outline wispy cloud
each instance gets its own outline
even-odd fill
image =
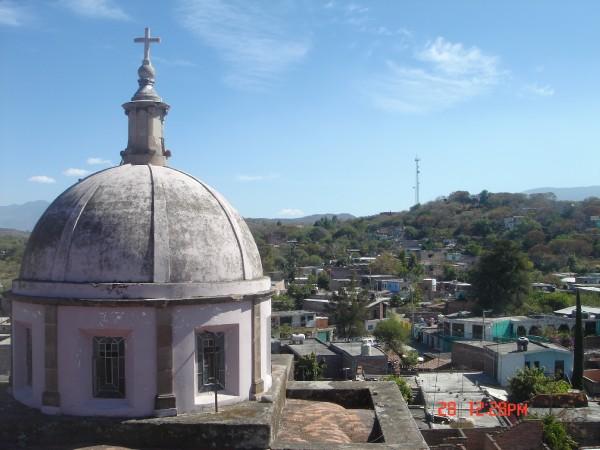
[[[157,62],[163,64],[167,66],[180,67],[194,67],[197,65],[189,60],[176,58],[177,59],[169,59],[157,56],[152,56],[153,62]]]
[[[130,18],[128,14],[111,0],[61,0],[60,4],[71,10],[73,12],[79,15],[87,17],[94,18],[117,20],[129,20]]]
[[[236,177],[237,181],[244,182],[252,182],[269,180],[274,179],[279,177],[279,174],[270,174],[266,175],[239,175]]]
[[[386,110],[407,113],[424,113],[449,108],[459,103],[488,92],[501,79],[502,74],[497,57],[485,54],[477,47],[466,48],[463,44],[450,42],[439,36],[435,41],[428,43],[414,55],[415,61],[410,65],[402,65],[390,60],[386,62],[387,71],[375,79],[368,87],[369,96],[376,107]]]
[[[21,5],[9,0],[5,0],[0,2],[0,25],[16,27],[22,26],[28,18],[28,14],[25,8]]]
[[[57,181],[53,178],[45,175],[37,175],[29,178],[28,181],[37,183],[48,184],[54,183]]]
[[[88,170],[77,168],[67,168],[63,173],[65,176],[74,177],[84,176],[90,173]]]
[[[532,94],[536,96],[545,97],[550,97],[554,95],[556,90],[549,85],[540,85],[535,83],[524,86],[524,91],[529,94]]]
[[[309,51],[310,44],[307,38],[293,36],[291,32],[286,29],[283,18],[267,8],[264,4],[245,1],[203,0],[181,0],[178,12],[178,17],[183,26],[199,38],[206,45],[214,49],[230,69],[224,81],[234,87],[247,90],[263,90],[272,83],[291,66],[301,61]]]
[[[278,217],[300,217],[305,215],[304,211],[300,209],[294,208],[285,208],[283,209],[282,209],[277,213]]]
[[[86,161],[88,165],[108,165],[112,164],[112,161],[105,159],[104,159],[97,157],[91,157],[86,160]]]

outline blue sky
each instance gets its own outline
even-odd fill
[[[120,105],[129,100],[137,88],[136,72],[142,57],[142,45],[132,43],[147,25],[163,42],[152,47],[152,60],[157,72],[157,92],[172,106],[165,125],[166,143],[173,155],[169,165],[189,172],[215,187],[246,217],[286,217],[323,212],[346,212],[361,215],[408,208],[414,201],[414,157],[421,157],[421,201],[459,190],[521,191],[541,186],[579,186],[600,184],[600,2],[528,1],[477,2],[469,1],[263,1],[175,0],[167,2],[100,0],[0,1],[0,205],[53,198],[83,175],[119,162],[119,153],[126,145],[127,120]]]

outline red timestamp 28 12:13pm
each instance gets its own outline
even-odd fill
[[[527,403],[514,403],[502,401],[492,401],[488,402],[478,401],[469,401],[468,403],[469,416],[485,416],[504,417],[513,415],[522,416],[526,416],[528,407]],[[455,401],[446,402],[442,401],[437,403],[437,415],[442,417],[449,416],[457,416],[457,405]]]

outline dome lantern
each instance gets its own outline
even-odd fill
[[[139,164],[166,165],[166,159],[170,156],[170,152],[165,149],[163,131],[164,119],[170,106],[164,102],[154,89],[155,79],[155,70],[150,61],[150,43],[160,43],[160,37],[150,37],[150,28],[146,28],[144,37],[134,38],[135,43],[144,43],[144,57],[141,65],[138,70],[138,88],[131,101],[122,105],[128,118],[128,146],[121,154],[124,163]]]

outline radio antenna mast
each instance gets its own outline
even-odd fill
[[[419,178],[420,172],[420,165],[419,167],[420,160],[418,156],[415,157],[416,173],[416,183],[414,188],[415,190],[415,203],[416,205],[420,204],[420,196],[419,198],[420,192],[420,182]]]

